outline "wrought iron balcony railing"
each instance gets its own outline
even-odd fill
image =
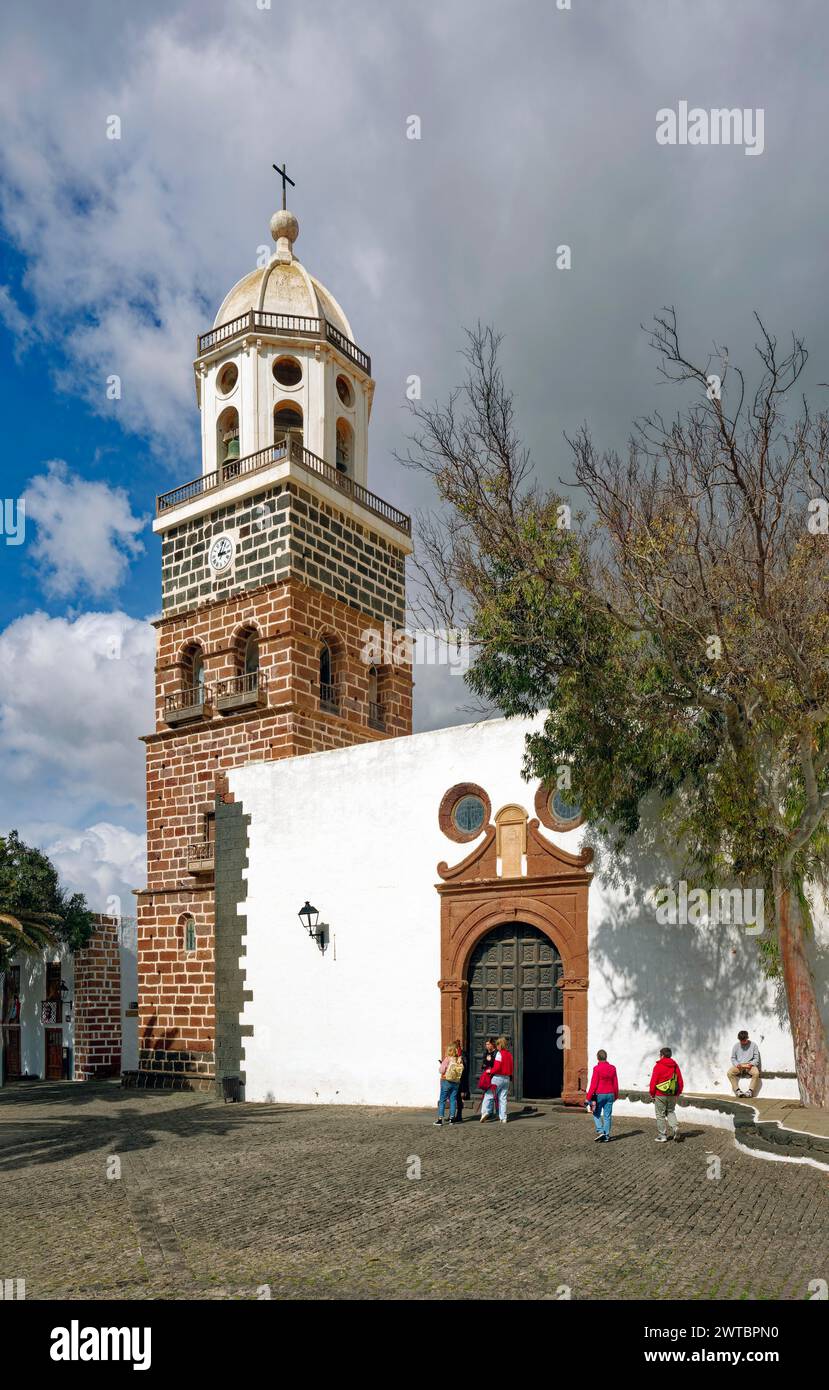
[[[319,687],[320,697],[320,709],[326,712],[336,714],[340,714],[340,697],[339,686],[336,684],[321,682]]]
[[[212,688],[208,684],[199,683],[191,686],[185,686],[165,697],[164,719],[169,724],[175,724],[202,717],[209,712],[212,702]]]
[[[371,357],[325,318],[320,318],[252,310],[197,337],[197,358],[247,333],[259,332],[269,336],[283,336],[291,338],[307,338],[329,342],[344,356],[369,376],[371,375]]]
[[[411,518],[365,488],[303,446],[301,440],[295,436],[287,436],[273,445],[246,456],[227,460],[216,470],[158,496],[157,501],[157,515],[218,489],[248,474],[255,473],[286,460],[322,477],[326,482],[351,497],[361,506],[367,509],[407,535],[411,535]]]
[[[190,842],[187,852],[188,871],[192,874],[213,872],[215,860],[215,847],[213,841],[203,840]]]
[[[267,694],[268,680],[268,672],[259,670],[219,680],[215,685],[216,701],[217,708],[221,713],[265,703]]]

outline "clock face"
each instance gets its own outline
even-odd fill
[[[233,561],[235,550],[235,545],[231,536],[224,534],[214,539],[210,547],[208,557],[210,567],[217,573],[225,571]]]

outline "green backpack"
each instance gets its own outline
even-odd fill
[[[676,1093],[677,1087],[677,1076],[676,1063],[674,1063],[675,1070],[673,1076],[662,1082],[656,1083],[655,1090],[660,1093],[666,1095],[672,1095]]]

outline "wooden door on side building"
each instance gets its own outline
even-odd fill
[[[20,991],[20,967],[15,964],[6,968],[3,983],[2,1012],[3,1029],[4,1069],[4,1080],[18,1079],[21,1074]]]
[[[62,1028],[45,1028],[45,1080],[58,1080],[63,1078]]]
[[[20,1027],[11,1025],[4,1028],[4,1062],[5,1080],[19,1079],[21,1073],[21,1060]]]

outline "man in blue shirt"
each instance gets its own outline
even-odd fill
[[[742,1030],[737,1034],[738,1040],[731,1052],[731,1065],[727,1073],[735,1096],[740,1096],[740,1092],[738,1084],[740,1077],[750,1076],[750,1083],[747,1095],[752,1098],[759,1084],[761,1062],[759,1049],[755,1043],[751,1041],[747,1030]]]

